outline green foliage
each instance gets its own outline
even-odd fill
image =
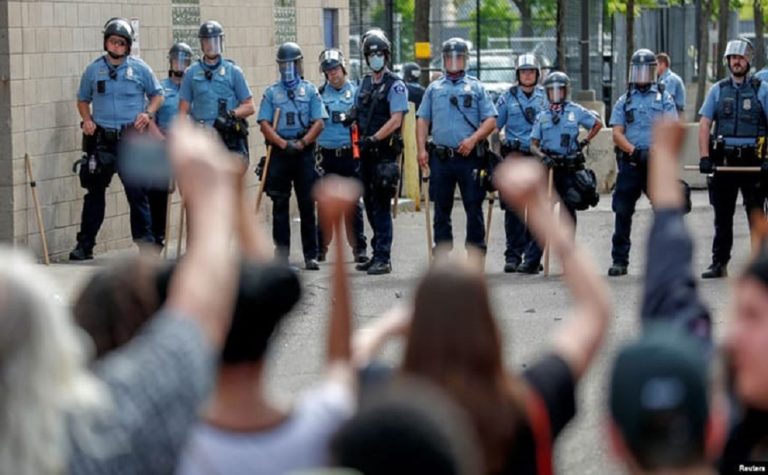
[[[396,51],[393,51],[393,60],[397,60],[401,62],[413,61],[414,53],[414,48],[413,41],[414,35],[413,28],[415,4],[415,0],[395,0],[394,5],[394,12],[402,15],[402,23],[395,25],[395,30],[399,30],[399,41],[400,53],[400,58],[395,58]],[[384,2],[379,2],[372,12],[371,17],[373,25],[383,28],[386,24]],[[397,45],[395,45],[395,38],[390,38],[393,44],[393,50],[397,50]]]
[[[518,14],[512,8],[508,0],[482,0],[480,7],[479,16],[481,24],[480,29],[480,43],[474,46],[478,48],[486,48],[488,37],[497,38],[510,36],[510,32],[512,28],[517,26]],[[470,33],[470,39],[473,43],[477,42],[477,28],[478,10],[473,10],[469,16],[469,20],[464,22],[464,26],[469,27]]]

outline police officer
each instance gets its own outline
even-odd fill
[[[536,118],[548,106],[544,89],[539,83],[541,74],[538,62],[534,54],[529,53],[518,56],[516,71],[516,84],[499,96],[496,105],[498,112],[497,127],[505,133],[501,148],[502,156],[508,159],[522,158],[530,155],[530,137],[532,128]],[[504,272],[516,272],[526,255],[540,255],[541,251],[518,215],[511,209],[507,209],[502,199],[499,204],[505,211],[505,224],[506,244]]]
[[[361,175],[364,186],[364,201],[367,218],[373,231],[371,243],[373,254],[369,262],[356,265],[356,270],[365,271],[370,275],[386,274],[391,272],[391,249],[393,237],[392,227],[391,202],[397,187],[399,172],[396,158],[402,150],[402,141],[400,130],[404,113],[408,110],[408,94],[404,83],[386,67],[391,55],[390,42],[381,30],[375,29],[365,33],[363,40],[363,51],[366,62],[372,72],[364,76],[356,95],[354,112],[360,133]]]
[[[133,40],[133,30],[128,20],[121,18],[112,18],[105,25],[103,33],[103,47],[106,52],[87,67],[82,77],[78,93],[77,108],[82,120],[84,158],[80,165],[79,173],[81,185],[88,190],[84,198],[80,231],[77,236],[77,245],[69,256],[71,260],[81,260],[92,259],[96,236],[103,221],[105,210],[105,192],[116,170],[118,145],[123,135],[131,130],[144,131],[163,102],[162,88],[150,67],[140,59],[129,56]],[[130,210],[131,235],[135,243],[153,244],[155,240],[152,234],[149,206],[144,188],[130,181],[126,182],[121,173]]]
[[[656,55],[657,63],[657,74],[659,84],[664,84],[664,90],[671,96],[676,108],[678,112],[683,112],[685,108],[686,96],[685,86],[680,76],[673,72],[670,68],[670,59],[667,53],[662,52]]]
[[[434,224],[435,246],[450,249],[453,244],[451,219],[455,190],[458,184],[467,218],[466,245],[485,252],[486,248],[482,207],[485,191],[477,176],[483,168],[488,135],[495,130],[497,111],[482,83],[477,79],[466,74],[469,57],[469,48],[467,42],[460,38],[451,38],[442,44],[443,77],[429,85],[417,114],[417,134],[418,160],[421,167],[430,169],[430,190],[435,203]],[[431,123],[432,129],[432,142],[427,149],[427,136]]]
[[[712,248],[712,265],[702,274],[702,278],[718,278],[726,276],[733,240],[733,218],[738,192],[741,191],[748,220],[752,210],[761,210],[764,196],[760,189],[760,177],[758,173],[732,173],[715,171],[715,166],[765,166],[764,153],[764,138],[766,134],[766,113],[768,109],[768,85],[749,74],[753,51],[751,43],[743,38],[727,42],[724,58],[730,72],[730,77],[720,81],[711,88],[700,110],[699,146],[701,157],[699,165],[701,173],[712,174],[709,183],[710,202],[714,208],[714,219],[715,231]]]
[[[195,121],[215,127],[228,149],[241,155],[246,165],[248,161],[248,126],[246,118],[254,114],[255,110],[252,94],[242,71],[233,61],[223,58],[224,34],[222,26],[217,21],[206,21],[200,26],[198,36],[200,40],[203,57],[189,68],[183,79],[180,91],[179,113],[183,115],[190,114]]]
[[[614,106],[611,118],[612,133],[615,146],[618,173],[612,206],[615,216],[615,226],[612,242],[612,265],[608,271],[608,276],[620,276],[626,274],[629,260],[631,225],[636,203],[642,193],[647,193],[647,168],[652,128],[655,121],[664,117],[678,118],[674,102],[663,86],[656,83],[657,58],[652,51],[645,49],[638,49],[631,58],[627,92],[619,98]]]
[[[416,111],[420,107],[425,90],[425,89],[419,82],[421,75],[421,69],[418,64],[411,62],[403,64],[402,71],[402,77],[408,91],[408,100],[414,104]]]
[[[576,223],[576,199],[583,199],[583,197],[572,198],[577,185],[576,180],[577,175],[584,171],[585,160],[581,151],[603,126],[601,120],[588,110],[579,105],[568,100],[568,96],[570,80],[565,73],[554,71],[544,81],[549,107],[538,115],[531,132],[531,152],[542,160],[543,165],[553,169],[553,186],[562,199],[561,203]],[[541,254],[526,257],[526,262],[518,268],[517,272],[535,274],[540,271],[539,265]],[[580,126],[590,131],[581,143],[578,139]]]
[[[303,54],[298,44],[287,41],[278,48],[276,58],[281,78],[274,84],[267,88],[261,102],[257,119],[265,139],[273,148],[265,189],[273,204],[273,240],[276,246],[276,258],[287,264],[290,251],[290,229],[289,202],[292,184],[295,191],[301,219],[301,237],[306,270],[319,270],[317,231],[314,203],[311,193],[317,174],[312,144],[324,128],[324,121],[328,116],[316,87],[303,79]],[[276,109],[280,110],[276,129],[271,126]]]
[[[191,64],[193,53],[189,45],[179,41],[171,47],[168,54],[169,68],[167,78],[161,82],[164,98],[163,104],[157,112],[155,119],[157,127],[161,134],[165,135],[178,112],[179,104],[179,91],[185,71]],[[147,192],[152,220],[152,228],[156,243],[161,249],[164,245],[166,220],[167,220],[166,210],[170,186],[170,183],[163,182],[149,188]]]
[[[326,83],[320,87],[319,92],[328,114],[325,120],[325,126],[317,141],[317,149],[318,163],[325,174],[336,174],[340,176],[360,179],[360,157],[353,154],[351,131],[349,126],[344,124],[346,115],[353,106],[356,88],[347,78],[345,58],[341,50],[333,48],[322,51],[319,57],[320,69],[326,79]],[[356,263],[364,263],[368,261],[366,254],[366,239],[364,233],[363,210],[362,202],[358,202],[354,212],[346,223],[347,240],[352,247]],[[319,260],[324,261],[332,235],[325,236],[318,225]]]

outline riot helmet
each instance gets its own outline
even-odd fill
[[[402,70],[402,77],[405,82],[410,83],[414,83],[419,81],[421,74],[421,69],[418,64],[412,62],[408,62],[403,65]]]
[[[285,42],[279,46],[276,56],[276,60],[278,65],[281,80],[285,86],[290,88],[295,86],[303,77],[303,54],[299,45],[293,42]]]
[[[213,59],[219,56],[223,53],[224,45],[224,38],[225,34],[221,25],[218,21],[209,20],[201,24],[198,34],[200,41],[202,54],[211,59]]]
[[[463,38],[454,37],[445,41],[442,46],[442,56],[443,68],[447,74],[457,74],[466,70],[469,56],[469,45]]]
[[[530,53],[526,53],[519,56],[517,60],[517,65],[515,73],[518,84],[528,87],[536,84],[539,82],[541,75],[539,64],[534,54]],[[522,84],[520,80],[520,71],[532,70],[536,73],[534,84]]]
[[[543,82],[548,77],[552,70],[552,64],[550,60],[545,55],[541,55],[539,59],[540,71],[541,73],[540,78],[540,82]]]
[[[568,93],[570,81],[569,77],[565,73],[558,71],[554,71],[547,76],[543,84],[547,93],[548,101],[552,104],[561,104],[565,102],[568,96]]]
[[[657,78],[657,61],[656,56],[651,50],[643,48],[635,51],[630,60],[630,68],[628,78],[628,83],[633,85],[640,90],[646,90],[651,84],[656,82]]]
[[[183,42],[176,43],[170,48],[168,56],[169,64],[169,76],[180,77],[184,76],[184,71],[190,66],[193,56],[192,50],[190,46]]]
[[[130,23],[127,19],[119,17],[115,17],[110,19],[105,23],[103,33],[103,48],[110,56],[116,59],[130,54],[133,41],[134,32]],[[113,48],[112,52],[108,47],[108,41],[111,36],[116,36],[123,39],[125,41],[126,49],[124,54],[115,53]]]
[[[739,39],[732,40],[727,43],[723,59],[724,63],[729,69],[734,76],[742,76],[746,75],[750,68],[752,62],[754,49],[752,44],[749,40],[742,38],[737,38]],[[743,56],[747,62],[747,66],[745,71],[736,73],[732,70],[730,62],[730,56]]]
[[[382,30],[378,29],[374,29],[367,31],[363,38],[363,52],[368,66],[375,72],[380,72],[386,65],[389,59],[391,48],[391,44]]]
[[[346,64],[345,57],[342,51],[336,48],[330,48],[321,52],[318,59],[319,63],[319,69],[321,73],[325,73],[329,70],[333,69],[337,67],[341,67],[345,75],[346,73]]]

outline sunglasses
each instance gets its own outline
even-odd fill
[[[380,51],[378,52],[372,52],[369,54],[369,58],[371,56],[376,56],[380,57],[385,56],[385,53]]]

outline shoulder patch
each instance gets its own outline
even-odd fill
[[[400,94],[404,94],[406,90],[405,84],[399,83],[393,87],[395,93]]]

